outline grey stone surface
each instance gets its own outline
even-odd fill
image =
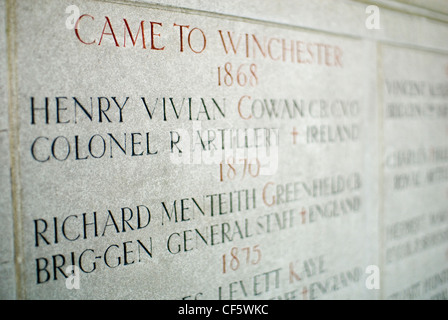
[[[384,46],[382,50],[382,60],[383,77],[382,89],[384,97],[383,108],[384,130],[384,156],[383,160],[384,176],[383,192],[384,254],[384,297],[394,299],[428,299],[446,296],[447,288],[447,272],[446,263],[448,259],[447,243],[448,235],[448,190],[446,186],[448,165],[447,125],[448,115],[448,91],[447,56],[431,52],[394,47]]]
[[[17,4],[18,69],[20,130],[20,156],[24,252],[21,278],[27,298],[179,298],[200,293],[202,298],[279,298],[294,290],[296,298],[374,298],[377,292],[365,289],[365,266],[378,263],[377,244],[368,239],[377,237],[375,147],[376,118],[375,105],[375,43],[319,33],[158,9],[85,1],[78,3],[84,17],[79,26],[79,36],[87,45],[79,41],[74,31],[65,28],[65,8],[73,2],[48,1],[37,4],[19,0]],[[215,129],[237,130],[239,144],[224,157],[229,164],[196,159],[207,156],[210,137],[217,136],[210,147],[222,148],[221,131]],[[171,152],[170,138],[179,134],[186,140],[190,134],[193,140],[192,163],[177,163]],[[162,35],[150,43],[150,24],[144,24],[147,50],[140,42],[133,46],[129,37],[124,48],[124,17],[135,34],[141,20],[157,22],[153,32]],[[72,260],[72,251],[76,265],[81,267],[81,289],[68,291],[62,273]],[[261,139],[256,145],[266,145],[265,131],[270,133],[271,155],[263,158],[241,144],[247,131],[252,145],[254,131]],[[137,207],[145,214],[144,204],[152,213],[149,227],[137,230]],[[174,24],[189,25],[192,33],[184,36],[184,51],[180,50],[179,30]],[[230,52],[229,34],[234,37],[242,35],[237,55]],[[164,205],[170,211],[175,200],[179,217],[168,220]],[[108,16],[117,41],[112,34],[101,36]],[[329,278],[339,282],[332,290],[319,289]],[[91,223],[97,214],[98,232],[96,237],[92,225],[83,226],[83,219]],[[92,113],[92,120],[76,105],[73,96]],[[126,138],[126,155],[111,141],[110,134],[123,146]],[[314,262],[321,268],[307,274],[305,264]],[[249,59],[244,52],[246,33],[251,41]],[[251,291],[236,289],[234,284],[241,280]],[[145,96],[150,112],[156,106],[151,120],[141,98]],[[133,216],[129,226],[123,221],[123,214],[130,219],[130,210],[121,208],[132,208]],[[150,138],[150,152],[158,154],[146,155],[146,132]],[[98,113],[98,96],[104,110],[111,103],[109,112]],[[257,37],[263,53],[254,45],[252,34]],[[260,283],[269,275],[271,283],[268,288]],[[203,42],[201,32],[206,35],[206,49],[200,53]],[[114,101],[124,105],[122,117]],[[45,106],[48,97],[49,116],[47,125]],[[180,120],[173,111],[171,100],[175,103]],[[282,45],[300,47],[282,51]],[[182,147],[185,160],[188,148],[185,143]],[[200,129],[204,144],[196,139]],[[139,244],[153,253],[150,258]],[[222,43],[221,34],[226,41],[227,55]],[[166,48],[151,51],[151,45]],[[205,211],[203,216],[194,201]]]
[[[343,299],[446,298],[447,222],[447,136],[448,18],[437,1],[436,7],[395,1],[374,1],[380,8],[381,29],[372,31],[365,27],[367,2],[359,1],[284,1],[280,2],[143,0],[127,1],[65,0],[7,1],[13,25],[9,31],[14,47],[10,56],[1,56],[1,85],[10,83],[12,90],[2,87],[0,93],[5,111],[1,117],[1,185],[2,231],[2,297],[33,299]],[[371,270],[379,270],[380,289],[371,287]],[[0,48],[6,53],[6,37],[1,37]],[[74,264],[78,283],[67,268]],[[9,149],[10,140],[18,146]]]
[[[6,2],[3,0],[0,3],[0,49],[1,54],[0,57],[0,149],[0,215],[1,220],[0,229],[1,238],[0,245],[0,278],[0,299],[12,299],[16,298],[15,289],[14,243],[12,204],[10,170],[9,134],[8,115],[8,74],[7,57],[6,53],[7,49],[6,30]]]
[[[448,14],[448,5],[446,1],[440,0],[427,1],[419,0],[399,0],[397,1],[401,2],[419,7],[424,8],[426,8],[432,10],[436,12],[442,12],[446,14]]]
[[[443,8],[443,2],[417,1],[427,5],[414,6],[401,2],[385,0],[369,1],[339,1],[336,5],[333,0],[296,0],[272,1],[252,1],[236,0],[221,2],[188,0],[190,1],[168,0],[132,0],[137,3],[146,3],[150,5],[165,5],[171,7],[178,7],[258,20],[267,21],[334,33],[383,41],[436,48],[447,50],[448,46],[445,40],[448,36],[446,25],[448,18],[445,11],[441,10],[435,11],[435,7]],[[365,13],[368,5],[375,5],[379,8],[380,18],[380,30],[371,30],[365,27],[366,20],[370,13]],[[434,4],[434,8],[430,5]]]

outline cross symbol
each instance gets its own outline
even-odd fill
[[[297,130],[296,132],[296,127],[294,127],[292,133],[291,133],[293,136],[293,144],[296,144],[296,137],[298,134]]]
[[[306,223],[305,222],[305,216],[306,212],[304,208],[303,207],[301,212],[300,212],[302,216],[302,224]]]
[[[303,299],[303,300],[307,300],[307,297],[306,296],[308,292],[307,288],[304,286],[302,291]]]

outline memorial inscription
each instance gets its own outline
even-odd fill
[[[448,79],[444,71],[444,66],[448,61],[445,55],[436,53],[397,47],[382,46],[384,80],[382,87],[384,97],[383,108],[384,130],[384,226],[383,239],[385,247],[383,251],[384,267],[384,297],[394,299],[428,299],[446,295],[445,275],[446,255],[448,240],[448,195],[446,185],[448,178],[448,148],[447,144],[448,94]],[[439,279],[430,284],[432,277]]]
[[[0,298],[47,299],[254,299],[290,300],[339,299],[447,299],[448,205],[448,124],[448,64],[446,44],[435,36],[426,36],[432,29],[446,35],[446,15],[399,3],[381,6],[381,29],[365,29],[365,3],[356,1],[333,2],[285,1],[282,5],[264,1],[258,12],[239,2],[247,11],[243,16],[225,3],[213,10],[188,2],[183,9],[169,1],[57,0],[0,0],[0,49],[8,54],[0,57],[0,101],[4,108],[0,115],[0,199],[2,227]],[[302,4],[318,22],[311,22],[299,11],[303,24],[292,21],[285,8],[298,9]],[[392,24],[403,25],[416,24],[415,38]],[[333,6],[340,6],[340,20],[329,20]]]
[[[312,299],[338,297],[374,297],[376,293],[365,288],[365,266],[377,263],[377,251],[368,240],[358,241],[366,234],[377,235],[375,200],[366,197],[376,176],[374,157],[364,157],[375,152],[376,113],[372,99],[375,78],[369,73],[369,62],[375,60],[374,45],[363,41],[293,28],[238,21],[167,10],[93,1],[76,2],[81,11],[72,30],[64,28],[65,9],[71,2],[46,0],[39,4],[21,0],[16,3],[17,39],[17,53],[19,141],[17,148],[20,172],[21,202],[20,210],[24,244],[20,252],[20,295],[27,298],[91,298]],[[73,276],[71,266],[79,268],[79,290],[67,290],[66,282]],[[343,228],[350,228],[350,233],[340,233]]]

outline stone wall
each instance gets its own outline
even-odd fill
[[[1,0],[0,141],[1,275],[0,298],[7,299],[444,299],[448,298],[448,7],[447,1],[335,1],[331,0],[243,1],[197,1]]]

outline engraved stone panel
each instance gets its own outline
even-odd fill
[[[0,0],[0,161],[0,212],[1,216],[0,299],[218,299],[222,300],[409,299],[448,299],[448,43],[447,12],[443,1],[343,1],[321,0],[249,1],[107,0]],[[377,7],[378,28],[368,27],[370,3]]]
[[[383,293],[385,298],[396,299],[432,299],[447,298],[448,272],[446,265],[448,258],[448,191],[447,187],[448,175],[448,120],[448,55],[434,52],[389,46],[382,46],[382,79],[384,132],[382,139],[384,175],[383,180],[383,257],[384,266]]]
[[[367,290],[365,269],[369,265],[378,265],[377,173],[376,46],[373,42],[292,28],[150,7],[87,1],[46,1],[41,2],[17,1],[17,60],[18,94],[20,175],[23,242],[20,295],[27,298],[116,298],[175,299],[200,297],[206,299],[298,299],[377,298],[378,290]],[[67,29],[65,8],[73,3],[79,7],[81,16],[73,29]],[[80,290],[67,290],[70,264],[79,267]]]

